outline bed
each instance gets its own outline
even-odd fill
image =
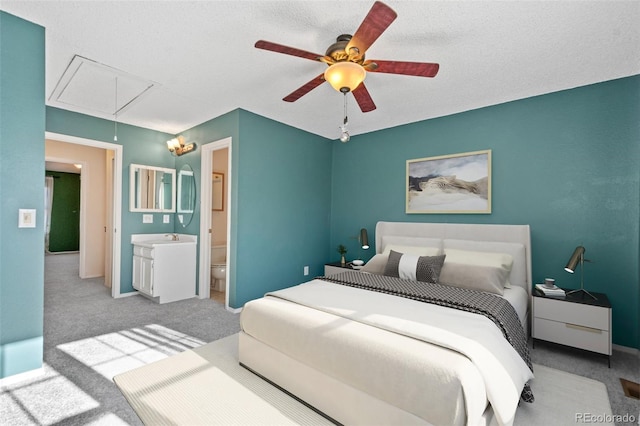
[[[431,424],[464,425],[512,424],[520,399],[532,399],[527,384],[533,377],[527,346],[531,276],[530,233],[528,225],[497,225],[378,222],[376,226],[376,254],[361,270],[323,277],[286,289],[270,293],[244,305],[240,320],[239,359],[242,365],[290,393],[338,423],[349,424]]]

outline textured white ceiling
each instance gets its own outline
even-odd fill
[[[341,33],[354,33],[374,1],[347,0],[333,1],[23,1],[1,0],[1,9],[46,27],[46,103],[71,110],[112,119],[111,115],[58,102],[49,98],[74,55],[80,55],[140,79],[159,84],[120,114],[117,121],[176,134],[238,107],[331,139],[338,138],[343,109],[343,96],[325,83],[292,104],[280,99],[324,71],[326,64],[257,49],[254,42],[262,39],[321,54]],[[385,1],[399,16],[367,52],[367,58],[440,63],[440,72],[434,79],[369,73],[365,82],[378,109],[362,114],[349,93],[349,128],[353,135],[570,88],[640,74],[640,1],[395,1]],[[101,90],[84,90],[87,97],[109,97]],[[110,99],[86,99],[99,104],[114,102]]]

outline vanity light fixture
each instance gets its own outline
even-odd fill
[[[167,140],[167,145],[170,152],[175,156],[180,156],[193,151],[197,148],[196,144],[194,143],[185,144],[185,140],[183,136],[178,136],[168,141]]]

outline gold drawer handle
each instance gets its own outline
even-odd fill
[[[577,325],[568,323],[565,323],[566,327],[580,330],[595,333],[602,333],[602,330],[588,327],[584,326]]]

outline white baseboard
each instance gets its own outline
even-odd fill
[[[639,356],[640,356],[640,350],[639,350],[635,348],[623,346],[615,344],[612,344],[612,349],[627,353],[633,354]]]
[[[235,314],[241,312],[243,308],[232,308],[228,307],[225,309]]]
[[[125,293],[121,293],[115,298],[120,298],[134,296],[139,294],[138,291],[135,291],[131,292]]]
[[[0,379],[0,389],[2,389],[23,381],[30,380],[41,376],[45,374],[44,368],[40,366],[40,368],[10,376]]]

